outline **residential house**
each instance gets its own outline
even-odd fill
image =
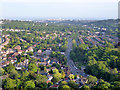
[[[2,63],[2,67],[7,67],[5,66],[9,65],[9,61],[6,61]]]
[[[7,57],[3,57],[2,60],[7,60]]]
[[[11,63],[13,64],[18,61],[16,60],[11,60]]]
[[[18,54],[22,54],[23,51],[22,50],[18,50]]]
[[[38,50],[37,53],[39,55],[41,55],[42,51],[43,50]]]
[[[32,51],[33,53],[33,47],[30,46],[26,51],[27,52]]]
[[[24,67],[25,68],[29,67],[28,66],[28,59],[27,59],[22,62],[18,64],[15,64],[16,69],[20,70],[21,69]]]
[[[16,67],[17,70],[21,70],[23,68],[21,67]]]
[[[2,56],[6,57],[8,55],[5,53],[3,53]]]
[[[16,51],[11,48],[8,48],[8,51],[7,49],[6,54],[10,54],[15,52]]]
[[[51,81],[53,77],[54,76],[48,75],[47,78],[48,76],[48,80],[46,81],[47,85],[50,81],[51,83]]]
[[[50,87],[50,88],[54,88],[58,89],[59,85],[55,84],[51,86]]]
[[[21,48],[19,44],[18,46],[14,47],[14,49],[21,50]]]
[[[16,52],[11,56],[14,57],[15,57],[19,55],[20,54]]]

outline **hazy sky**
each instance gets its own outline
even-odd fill
[[[88,19],[105,19],[114,18],[118,18],[118,1],[120,0],[0,0],[1,2],[0,6],[1,10],[0,14],[2,17],[3,18],[25,18],[23,17],[30,18],[45,18],[49,17],[54,18],[54,17],[59,18],[71,18]]]

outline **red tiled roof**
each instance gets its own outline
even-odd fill
[[[55,85],[50,86],[50,88],[58,88],[59,85],[53,84]]]

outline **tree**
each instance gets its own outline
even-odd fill
[[[26,81],[24,84],[24,88],[31,89],[35,88],[35,84],[34,81],[30,80],[32,81]]]
[[[48,88],[49,87],[54,84],[51,82],[49,82],[48,84]]]
[[[5,70],[4,69],[0,67],[0,76],[2,76],[4,74]]]
[[[44,75],[38,74],[36,77],[36,83],[38,86],[42,83],[45,83],[47,81],[47,77]]]
[[[90,90],[90,87],[86,85],[84,86],[82,86],[80,90]]]
[[[26,54],[29,54],[31,56],[33,56],[34,55],[32,51],[31,51]]]
[[[68,85],[65,85],[61,86],[60,90],[71,90],[71,89]]]
[[[118,74],[117,68],[115,68],[112,70],[112,74]]]
[[[110,83],[103,81],[105,80],[100,79],[100,80],[97,86],[98,89],[106,89],[110,88],[111,84],[110,86]]]
[[[38,68],[37,68],[36,64],[29,63],[31,64],[28,65],[28,69],[34,72],[37,72]]]
[[[59,73],[58,69],[53,69],[53,73],[56,74],[54,73]]]
[[[68,85],[73,88],[76,89],[78,89],[78,85],[79,86],[75,81],[72,80],[68,82]]]
[[[72,42],[73,47],[77,47],[76,40],[73,39]]]
[[[52,66],[53,67],[57,67],[55,68],[59,69],[61,68],[60,64],[53,63]]]
[[[118,89],[120,88],[120,81],[119,81],[112,82],[112,85],[114,85],[113,88]]]
[[[67,82],[65,81],[61,81],[60,85],[62,86],[63,85],[67,85]]]
[[[62,79],[65,78],[65,73],[62,69],[61,76]]]
[[[16,81],[12,79],[8,78],[5,79],[4,88],[8,89],[6,88],[10,89],[11,88],[12,89],[16,87]]]
[[[75,73],[74,78],[77,79],[77,74],[76,75]]]
[[[45,66],[44,68],[44,72],[47,72],[47,68]]]
[[[94,76],[90,75],[88,78],[88,83],[91,84],[89,83],[94,84],[95,84],[97,80],[98,79]]]
[[[19,78],[18,80],[17,78],[16,83],[16,88],[21,88],[22,84]]]
[[[71,80],[74,79],[74,75],[72,74],[70,74],[69,77]]]
[[[9,74],[11,70],[14,69],[15,69],[15,68],[11,62],[7,67],[7,71]]]
[[[54,83],[58,82],[61,78],[61,73],[57,72],[58,73],[53,74],[52,82]]]
[[[48,72],[51,74],[53,74],[53,70],[52,69]]]
[[[18,72],[14,69],[13,68],[10,72],[10,73],[9,77],[13,79],[18,79],[20,76]]]
[[[39,87],[40,88],[46,89],[48,86],[46,82],[44,82],[40,84]]]
[[[23,81],[27,81],[29,77],[29,72],[27,70],[23,72],[22,75],[21,80]]]

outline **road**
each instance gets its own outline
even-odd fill
[[[81,70],[76,67],[74,63],[70,58],[70,52],[72,49],[72,38],[69,38],[68,41],[68,47],[66,51],[67,62],[67,66],[68,65],[70,69],[72,74],[76,74],[81,75],[85,77],[87,77],[87,74],[83,73],[85,72]]]

